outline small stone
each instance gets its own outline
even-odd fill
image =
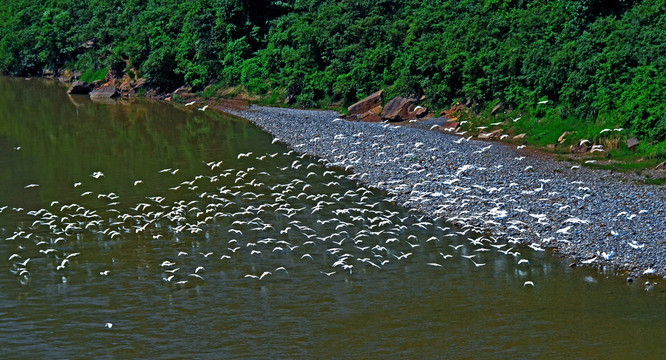
[[[505,105],[501,102],[500,101],[491,111],[491,115],[496,115],[499,109],[500,109]]]
[[[576,145],[572,145],[570,148],[571,153],[585,153],[589,152],[592,146],[589,140],[580,140]]]
[[[558,139],[558,143],[562,144],[563,143],[566,141],[566,137],[569,135],[573,134],[573,132],[571,132],[565,131]]]
[[[526,133],[523,133],[519,134],[513,137],[514,140],[523,139],[525,138],[527,134]]]
[[[655,167],[655,170],[662,170],[662,171],[666,170],[666,161],[665,161],[661,163]]]
[[[634,137],[628,140],[627,140],[626,144],[629,149],[633,151],[639,144],[640,143],[637,138]]]
[[[487,133],[479,133],[478,138],[480,139],[493,140],[499,138],[501,134],[502,130],[503,129],[497,129],[497,130]]]

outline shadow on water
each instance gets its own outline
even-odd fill
[[[188,107],[139,99],[98,103],[84,96],[68,96],[61,85],[53,81],[0,78],[0,180],[0,260],[0,341],[8,358],[42,357],[149,358],[563,358],[658,358],[666,352],[665,296],[659,287],[645,292],[643,281],[627,284],[624,278],[596,269],[575,269],[551,254],[464,232],[439,221],[431,221],[398,207],[383,194],[357,186],[342,173],[326,169],[315,159],[297,156],[245,120]]]

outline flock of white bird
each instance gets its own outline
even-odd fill
[[[434,268],[446,268],[448,259],[457,257],[475,267],[484,267],[490,251],[510,257],[518,269],[529,265],[516,248],[517,239],[502,240],[476,233],[482,229],[459,221],[456,228],[441,226],[442,222],[410,214],[395,207],[394,200],[347,180],[355,177],[327,169],[321,164],[290,152],[258,155],[251,153],[238,154],[238,165],[245,157],[258,167],[224,168],[223,161],[206,162],[205,173],[183,180],[175,167],[158,172],[172,185],[162,189],[150,188],[154,195],[130,203],[115,193],[93,193],[84,186],[91,181],[104,181],[104,174],[97,171],[73,185],[87,203],[102,203],[93,207],[56,200],[45,208],[30,210],[2,207],[0,212],[24,215],[29,219],[7,234],[3,240],[14,248],[8,259],[10,270],[21,284],[28,285],[36,273],[65,282],[83,264],[94,263],[101,243],[148,242],[162,250],[163,258],[149,266],[154,272],[156,281],[175,288],[189,287],[205,284],[211,275],[221,272],[238,281],[265,281],[276,276],[285,277],[305,264],[323,277],[338,276],[354,276],[359,272],[379,271],[408,262],[419,261]],[[94,276],[114,277],[114,263],[100,264]],[[292,161],[290,165],[277,167],[271,157],[288,156],[281,162]],[[134,186],[149,186],[148,181],[134,179]],[[38,191],[38,184],[31,184],[26,191]],[[534,284],[526,279],[525,286]],[[460,169],[458,176],[467,170]]]

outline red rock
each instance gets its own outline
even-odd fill
[[[413,100],[408,99],[401,97],[397,97],[388,102],[381,113],[382,120],[383,119],[394,122],[406,121],[409,117],[409,109],[413,104]]]
[[[376,108],[382,104],[382,100],[383,90],[374,93],[363,99],[348,107],[349,114],[363,114],[368,112],[371,110]]]
[[[360,115],[357,115],[357,119],[360,121],[365,122],[380,122],[382,121],[381,117],[377,114],[371,111],[369,111],[365,113]]]

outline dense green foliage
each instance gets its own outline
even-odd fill
[[[100,0],[84,2],[71,0],[8,0],[0,10],[0,70],[12,74],[41,74],[44,69],[125,69],[129,65],[156,84],[170,89],[186,83],[198,90],[215,83],[224,86],[244,85],[251,92],[264,93],[271,89],[284,89],[305,106],[342,100],[346,105],[383,87],[391,95],[425,95],[430,106],[441,109],[458,100],[473,100],[483,104],[499,101],[517,111],[535,111],[537,100],[552,100],[539,116],[573,117],[610,126],[622,126],[641,136],[663,141],[666,137],[666,1],[590,0],[554,1],[519,0],[449,1],[403,0],[187,0]]]

